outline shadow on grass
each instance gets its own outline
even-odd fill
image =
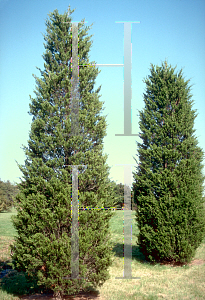
[[[8,261],[0,261],[0,265],[1,267],[0,271],[3,271],[7,274],[2,278],[0,280],[0,287],[2,291],[6,291],[9,294],[14,296],[27,295],[35,293],[41,293],[42,289],[34,282],[31,283],[26,281],[25,273],[23,272],[19,272],[13,269],[11,260],[6,260]]]
[[[24,272],[19,272],[13,269],[12,267],[13,265],[11,260],[4,261],[0,260],[0,274],[2,271],[7,273],[6,274],[3,278],[0,278],[0,288],[1,290],[6,292],[10,295],[21,298],[22,299],[29,299],[31,298],[25,296],[30,296],[34,295],[38,297],[36,298],[43,299],[53,299],[53,291],[49,289],[47,289],[43,286],[39,286],[37,285],[37,281],[27,281],[26,277]],[[92,295],[93,299],[99,297],[99,291],[96,289],[91,286],[93,285],[91,285],[83,291],[78,293],[79,296],[82,295],[86,297]],[[68,297],[73,300],[72,295],[68,296],[64,296],[65,300]]]
[[[168,265],[174,267],[180,267],[187,266],[188,268],[188,264],[186,263],[176,262],[172,260],[168,260],[153,262],[146,260],[145,256],[140,252],[139,248],[140,247],[136,245],[132,245],[132,261],[134,261],[134,260],[142,264],[146,264],[151,266],[162,265]],[[123,257],[123,244],[121,243],[115,243],[115,244],[112,248],[112,250],[115,256],[118,257]]]
[[[139,246],[132,245],[132,259],[137,261],[141,263],[149,263],[145,258],[145,257],[139,250]],[[123,257],[123,244],[121,243],[115,243],[115,244],[112,249],[113,252],[116,257]]]
[[[33,299],[28,297],[36,294],[40,295],[34,299],[46,299],[53,299],[53,294],[52,290],[46,289],[45,287],[36,285],[38,283],[34,281],[32,282],[28,282],[24,272],[18,272],[12,269],[13,265],[11,260],[0,260],[0,273],[3,271],[8,273],[4,277],[0,279],[0,290],[4,291],[13,296],[16,296],[22,299]],[[153,263],[146,260],[144,255],[139,251],[139,245],[132,245],[132,260],[137,261],[142,264],[155,265],[160,263]],[[90,296],[94,299],[99,297],[99,291],[91,286],[84,291],[77,294],[77,296],[84,295],[85,299],[92,299],[88,297]],[[123,258],[123,243],[117,243],[113,245],[112,249],[114,256]],[[80,299],[81,298],[75,298],[76,295],[73,295],[74,298],[70,295],[71,296],[65,296],[64,299]],[[178,263],[172,266],[183,266]],[[172,264],[167,262],[165,264]],[[25,296],[26,298],[22,297]],[[205,243],[205,238],[204,241]]]

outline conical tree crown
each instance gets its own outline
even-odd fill
[[[151,65],[150,74],[145,80],[146,86],[146,91],[144,94],[145,108],[140,113],[140,125],[142,143],[137,143],[139,156],[139,165],[134,173],[135,182],[133,183],[135,200],[138,206],[136,216],[140,232],[138,236],[138,240],[140,249],[147,259],[152,261],[163,260],[171,260],[183,262],[188,262],[193,256],[204,237],[205,229],[205,215],[203,203],[203,185],[204,178],[202,171],[203,152],[197,145],[197,138],[193,135],[195,131],[193,128],[196,110],[192,110],[192,103],[190,91],[189,80],[185,81],[182,75],[182,69],[177,75],[174,68],[168,66],[166,60],[161,67]]]
[[[71,226],[72,166],[79,165],[78,185],[79,207],[86,207],[90,208],[115,206],[116,200],[113,188],[108,177],[110,169],[106,163],[107,155],[103,155],[103,139],[106,134],[106,122],[105,117],[100,115],[104,103],[99,101],[99,94],[100,88],[93,90],[98,71],[95,67],[79,67],[79,135],[74,135],[72,131],[71,117],[72,107],[72,80],[71,59],[74,55],[72,45],[72,29],[71,17],[66,14],[60,15],[56,9],[46,22],[47,32],[45,36],[44,71],[40,70],[41,78],[34,76],[37,84],[35,92],[36,98],[31,97],[30,113],[33,117],[29,136],[28,147],[23,146],[26,156],[25,165],[19,167],[23,174],[24,179],[19,185],[20,192],[16,198],[17,216],[12,220],[18,233],[15,245],[12,249],[16,269],[29,273],[30,277],[36,278],[38,285],[52,290],[61,297],[65,294],[75,293],[86,287],[91,283],[95,286],[103,284],[109,277],[108,267],[112,264],[111,258],[109,221],[113,213],[102,209],[79,211],[79,257],[75,257],[79,262],[79,277],[83,280],[66,278],[71,278]],[[91,44],[90,37],[86,36],[88,29],[80,22],[78,26],[79,32],[79,65],[86,65],[90,64],[88,55]],[[82,165],[87,166],[86,170]]]

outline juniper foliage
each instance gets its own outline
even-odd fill
[[[202,171],[203,151],[198,145],[197,139],[194,135],[195,129],[193,129],[194,121],[197,116],[192,108],[193,101],[190,92],[189,80],[185,81],[181,69],[178,73],[165,61],[161,67],[152,65],[150,69],[150,74],[144,81],[146,84],[146,90],[144,94],[145,107],[140,113],[140,125],[142,143],[137,142],[139,158],[139,165],[133,173],[134,179],[133,185],[135,202],[137,203],[136,218],[139,227],[138,242],[139,248],[147,260],[153,262],[171,261],[181,263],[189,263],[194,256],[197,249],[204,238],[205,230],[205,211],[203,193],[204,189],[203,184],[204,178]]]
[[[112,263],[111,238],[109,221],[113,214],[110,210],[79,210],[79,265],[79,279],[71,279],[71,229],[72,225],[71,208],[72,180],[72,165],[87,165],[86,169],[79,166],[78,182],[79,208],[114,207],[116,202],[115,194],[108,177],[110,169],[106,163],[107,155],[103,155],[103,139],[106,134],[106,117],[101,115],[103,103],[99,99],[100,87],[94,91],[95,80],[99,72],[96,67],[79,67],[79,135],[73,135],[71,131],[71,68],[72,46],[71,15],[74,11],[70,11],[69,17],[66,12],[62,15],[55,9],[46,21],[47,33],[44,37],[46,50],[43,56],[44,61],[44,70],[39,69],[41,73],[41,78],[33,75],[36,80],[35,98],[31,97],[30,112],[33,118],[27,147],[23,147],[26,156],[25,165],[18,165],[23,174],[19,188],[20,192],[15,199],[17,211],[17,216],[13,217],[13,224],[18,233],[12,246],[14,266],[16,270],[26,272],[27,280],[35,280],[43,290],[53,291],[55,296],[61,298],[65,295],[71,295],[87,289],[91,284],[94,288],[102,285],[109,277],[109,267]],[[88,28],[82,23],[78,23],[79,33],[79,65],[95,64],[89,60],[89,53],[92,42],[87,34]]]

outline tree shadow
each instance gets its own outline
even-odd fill
[[[145,256],[140,252],[139,247],[140,246],[132,245],[132,259],[137,261],[141,263],[149,263],[145,258]],[[114,256],[119,257],[123,257],[124,253],[123,252],[123,244],[121,243],[115,243],[115,244],[112,248],[112,250],[114,254]]]
[[[174,262],[176,261],[170,260],[171,261],[165,260],[160,260],[155,262],[151,262],[147,260],[143,254],[143,253],[140,252],[139,247],[138,245],[132,245],[132,258],[133,262],[134,260],[142,264],[146,264],[152,266],[161,265],[165,265],[175,267],[181,267],[189,265],[188,263]],[[119,257],[123,257],[124,253],[123,252],[123,243],[115,243],[115,244],[112,248],[112,250],[114,254],[114,256]]]
[[[36,280],[28,282],[24,272],[18,272],[12,268],[13,264],[12,265],[12,260],[0,260],[0,289],[8,294],[21,299],[27,300],[32,299],[46,299],[48,300],[55,299],[53,291],[42,286],[38,286]],[[92,299],[99,298],[99,291],[91,285],[82,291],[77,294],[73,295],[67,295],[62,298],[64,299]]]

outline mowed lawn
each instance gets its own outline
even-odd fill
[[[140,279],[115,279],[115,277],[123,277],[123,211],[117,211],[116,215],[112,217],[110,224],[112,233],[113,253],[114,263],[109,269],[110,275],[110,279],[104,283],[104,285],[96,290],[91,288],[92,294],[92,298],[90,298],[91,292],[81,297],[65,297],[65,299],[91,299],[114,300],[135,299],[139,300],[144,299],[148,300],[161,299],[205,299],[205,238],[197,251],[192,263],[187,266],[159,265],[161,264],[152,265],[145,261],[144,256],[140,253],[136,243],[138,230],[135,220],[135,211],[132,212],[132,277],[140,277]],[[29,298],[32,293],[32,285],[27,283],[23,274],[18,272],[3,278],[0,282],[0,300],[20,299],[53,299],[52,297],[48,298],[43,296],[40,298],[36,297]],[[14,240],[15,230],[10,219],[13,214],[16,214],[14,207],[11,213],[0,213],[0,268],[9,268],[7,264],[12,261],[9,255],[9,246]],[[21,296],[28,294],[27,298]],[[33,292],[37,296],[37,291]]]

